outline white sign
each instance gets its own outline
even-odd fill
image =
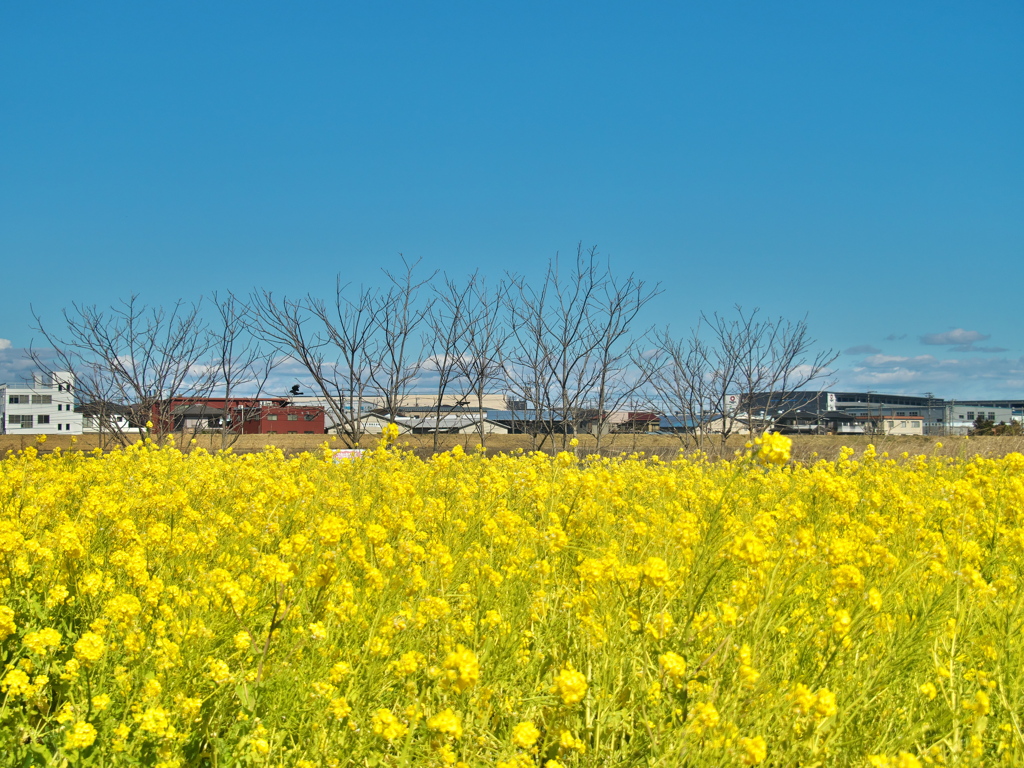
[[[833,393],[827,393],[827,410],[831,411],[836,410],[836,395]]]
[[[366,453],[366,449],[342,449],[334,452],[333,457],[334,463],[341,463],[345,461],[349,461],[360,458]]]

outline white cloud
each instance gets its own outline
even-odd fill
[[[1008,351],[1003,347],[986,347],[974,346],[979,342],[989,339],[991,334],[983,334],[977,331],[968,331],[961,328],[957,328],[950,331],[939,333],[926,334],[920,337],[920,342],[926,345],[949,346],[953,352],[967,352],[998,353]]]
[[[937,361],[933,355],[923,355],[912,357],[897,356],[878,354],[866,357],[861,365],[871,368],[909,363],[916,366],[926,366]]]
[[[20,384],[31,380],[36,367],[29,358],[26,349],[13,347],[7,339],[0,339],[0,383]],[[35,350],[45,358],[49,357],[46,349],[39,349]]]
[[[1001,357],[987,357],[941,358],[933,355],[899,356],[878,354],[867,357],[855,365],[836,372],[837,388],[858,391],[870,389],[897,394],[920,394],[930,391],[947,398],[1008,398],[1021,397],[1024,380],[1024,359],[1013,359]]]

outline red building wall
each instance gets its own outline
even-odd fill
[[[226,411],[235,430],[240,425],[242,434],[324,434],[326,429],[324,409],[318,406],[290,406],[287,398],[265,398],[173,398],[170,403],[170,413],[180,407],[204,405],[210,408]],[[154,405],[154,421],[158,418],[159,408]]]
[[[248,434],[271,434],[306,433],[325,434],[325,413],[323,408],[310,406],[285,406],[261,406],[256,419],[246,419],[243,423],[243,433]]]

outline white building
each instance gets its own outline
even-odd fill
[[[328,434],[344,432],[346,424],[339,422],[334,409],[338,407],[338,401],[329,401],[321,396],[301,395],[289,395],[288,400],[291,405],[298,406],[313,406],[323,408],[325,415],[325,432]],[[356,406],[362,414],[367,414],[378,405],[366,399],[356,400]],[[344,398],[341,406],[348,417],[351,412],[351,403],[348,398]]]
[[[131,423],[125,414],[117,412],[112,408],[102,413],[94,408],[79,406],[78,412],[82,419],[82,433],[87,434],[105,433],[110,434],[123,434],[131,431]]]
[[[924,421],[923,417],[900,417],[891,418],[887,416],[882,425],[883,432],[888,435],[924,435]]]
[[[475,414],[460,414],[458,415],[444,415],[439,419],[434,416],[418,418],[396,419],[400,434],[455,434],[466,435],[479,434],[481,421]],[[505,426],[489,420],[483,419],[483,434],[508,434],[510,430]]]
[[[421,417],[398,417],[392,420],[387,415],[369,414],[361,418],[362,430],[367,435],[380,435],[386,426],[393,423],[397,426],[400,435],[419,434],[456,434],[465,435],[480,434],[480,422],[478,416],[474,414],[442,415],[440,420],[433,416]],[[484,418],[483,422],[485,434],[507,434],[511,431],[504,425]]]
[[[82,415],[74,411],[73,375],[68,372],[55,372],[50,376],[36,375],[31,384],[0,384],[0,434],[15,434],[82,435]]]

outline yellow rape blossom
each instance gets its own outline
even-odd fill
[[[427,726],[430,730],[438,732],[455,739],[461,738],[463,733],[462,722],[461,717],[450,707],[434,715],[427,720]]]
[[[672,458],[463,450],[423,457],[392,447],[335,464],[334,449],[286,455],[275,447],[256,453],[140,445],[94,453],[13,451],[0,465],[0,636],[6,652],[0,675],[6,762],[29,764],[39,743],[52,744],[68,761],[184,768],[195,760],[195,744],[211,744],[230,762],[339,768],[349,759],[431,766],[532,768],[635,761],[638,748],[651,763],[707,765],[872,765],[899,768],[960,762],[999,765],[1018,763],[1011,682],[1024,639],[998,631],[1016,609],[1018,575],[1024,568],[1024,456],[970,456],[970,449],[904,456],[854,448],[795,462],[800,447],[766,434],[736,461],[683,452]],[[863,680],[876,680],[879,696],[863,697]],[[959,742],[927,736],[951,732],[959,722]]]
[[[60,645],[62,638],[61,634],[58,630],[51,628],[46,628],[41,630],[27,633],[24,637],[23,642],[26,647],[34,653],[42,655],[56,648]]]
[[[525,721],[516,725],[512,730],[512,742],[517,746],[524,749],[532,748],[536,743],[540,736],[540,732],[532,721]]]
[[[464,691],[476,684],[480,678],[480,664],[475,654],[470,650],[459,644],[456,650],[449,654],[444,664],[446,679],[453,688],[460,692]]]
[[[373,715],[371,719],[371,726],[374,733],[389,741],[394,741],[404,736],[408,731],[408,726],[400,721],[395,717],[393,713],[385,709],[378,709]]]
[[[776,433],[768,433],[754,440],[754,445],[758,446],[757,459],[766,464],[783,464],[789,461],[791,456],[792,440],[786,436]]]
[[[767,743],[764,738],[757,736],[740,738],[738,743],[741,751],[741,762],[745,765],[759,765],[767,758]]]
[[[95,663],[102,657],[106,650],[106,646],[102,637],[96,633],[90,632],[85,632],[74,645],[75,655],[79,661],[87,663]]]
[[[80,721],[75,723],[65,736],[64,749],[69,750],[83,749],[92,745],[95,741],[97,733],[95,727],[89,723],[84,721]]]
[[[583,700],[588,688],[588,682],[584,675],[570,666],[562,669],[556,676],[553,691],[561,697],[563,703],[567,705],[573,705]]]
[[[36,693],[37,686],[33,685],[30,676],[22,669],[16,668],[8,671],[0,682],[0,687],[9,697],[14,698],[20,697],[29,698]]]

